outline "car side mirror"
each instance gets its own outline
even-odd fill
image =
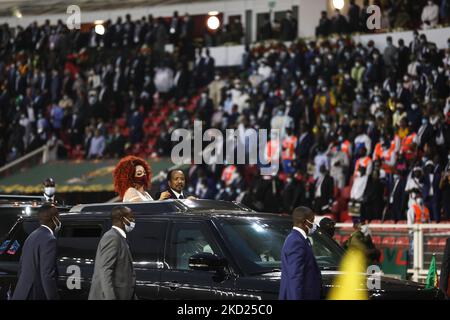
[[[189,259],[189,268],[194,270],[205,271],[222,271],[228,264],[226,259],[218,256],[214,254],[205,252],[203,253],[199,253],[192,255]]]

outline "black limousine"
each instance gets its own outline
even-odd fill
[[[128,235],[137,277],[137,295],[139,299],[277,299],[280,280],[280,254],[285,238],[292,228],[291,216],[255,212],[237,203],[208,200],[170,200],[127,204],[134,212],[136,217],[136,228]],[[61,213],[62,228],[58,235],[59,290],[62,299],[87,299],[89,291],[97,245],[102,234],[111,227],[110,211],[116,204],[92,204],[75,206],[67,213]],[[35,217],[21,217],[2,244],[0,252],[0,299],[6,299],[14,292],[21,249],[26,237],[39,225]],[[310,238],[323,278],[323,298],[332,286],[344,251],[341,247],[318,229]],[[369,290],[370,299],[442,299],[444,295],[438,290],[426,290],[422,284],[382,277],[379,290]],[[366,290],[365,282],[360,289]]]

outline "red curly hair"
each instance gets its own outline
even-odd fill
[[[116,166],[113,172],[114,189],[119,195],[122,200],[123,197],[128,188],[136,186],[133,180],[135,175],[135,170],[136,166],[140,165],[145,169],[147,179],[144,188],[147,188],[152,177],[152,172],[150,167],[148,163],[143,159],[139,157],[133,156],[127,156],[122,158]]]

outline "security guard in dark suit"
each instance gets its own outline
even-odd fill
[[[61,227],[58,210],[53,204],[44,204],[38,211],[38,216],[41,226],[30,234],[24,243],[19,265],[18,276],[18,281],[13,295],[12,300],[58,300],[59,298],[57,287],[58,272],[57,271],[57,243],[54,233],[58,232]]]

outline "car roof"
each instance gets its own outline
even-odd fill
[[[102,203],[79,205],[73,207],[69,212],[61,214],[61,217],[85,217],[96,218],[109,217],[112,209],[117,206],[121,205],[129,207],[137,217],[143,218],[148,217],[178,217],[182,216],[210,217],[269,217],[287,217],[285,215],[257,212],[239,203],[233,202],[214,200],[191,200],[187,199],[179,200],[173,200],[155,201],[131,203]]]
[[[24,208],[29,207],[34,208],[38,208],[44,204],[48,203],[43,196],[33,196],[11,195],[0,195],[0,208]],[[64,211],[68,211],[71,207],[57,203],[55,206],[60,210],[64,209]]]

